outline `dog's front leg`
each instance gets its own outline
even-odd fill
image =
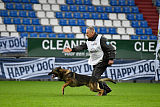
[[[64,88],[68,86],[72,81],[73,80],[70,80],[66,82],[62,87],[62,95],[64,95]]]

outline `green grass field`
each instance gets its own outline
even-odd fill
[[[63,97],[61,92],[61,88],[64,82],[54,81],[4,81],[0,81],[0,107],[109,107],[160,107],[160,84],[156,83],[119,83],[115,84],[109,83],[108,84],[112,89],[113,91],[109,94],[106,96],[94,96],[98,93],[92,92],[85,86],[72,88],[70,87],[66,87],[65,90],[65,94]]]

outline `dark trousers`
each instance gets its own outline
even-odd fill
[[[109,65],[105,63],[107,62],[102,62],[98,63],[98,64],[93,66],[94,70],[93,68],[92,76],[96,77],[97,78],[101,78],[101,76],[104,72],[108,66]],[[107,94],[108,93],[112,91],[111,90],[105,82],[99,82],[100,88],[105,90]]]

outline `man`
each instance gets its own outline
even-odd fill
[[[88,38],[88,40],[83,44],[78,46],[71,49],[72,48],[67,48],[62,51],[67,52],[76,52],[88,49],[90,56],[89,61],[88,59],[88,63],[91,65],[93,65],[94,70],[93,68],[92,76],[95,76],[96,78],[100,78],[102,74],[103,74],[107,67],[112,65],[114,63],[113,59],[115,58],[115,50],[113,46],[107,41],[107,39],[102,36],[100,36],[97,34],[96,33],[94,27],[88,27],[86,30],[86,34]],[[100,83],[100,88],[105,90],[103,95],[108,95],[106,94],[112,91],[107,85],[105,82],[100,82],[99,85]]]

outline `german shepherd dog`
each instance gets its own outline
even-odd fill
[[[85,85],[90,88],[91,91],[95,92],[99,92],[98,95],[98,96],[102,96],[104,92],[104,89],[101,89],[99,85],[99,82],[102,81],[109,81],[115,84],[116,84],[116,82],[109,78],[98,79],[95,77],[85,75],[81,75],[66,69],[62,69],[61,67],[58,67],[54,69],[49,73],[48,74],[48,75],[52,75],[52,78],[57,77],[65,82],[65,83],[62,87],[62,95],[64,95],[64,88],[68,86],[73,87],[77,87]]]

